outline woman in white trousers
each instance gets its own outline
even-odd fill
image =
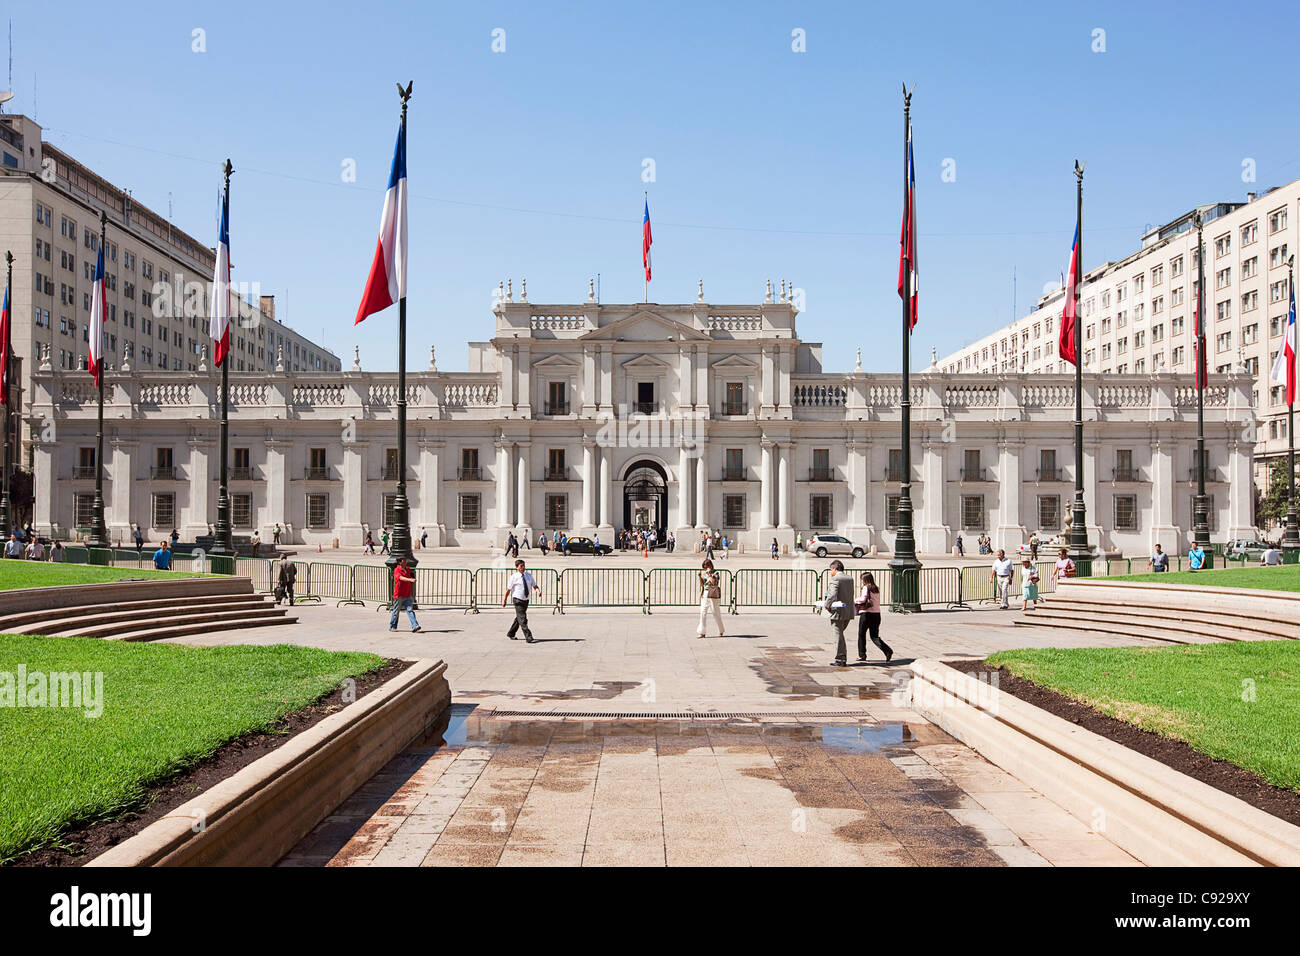
[[[708,613],[711,609],[720,637],[725,636],[719,603],[721,598],[720,577],[712,561],[706,558],[703,562],[698,577],[700,588],[700,616],[697,635],[700,639],[706,637],[706,622]]]

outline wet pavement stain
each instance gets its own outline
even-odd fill
[[[817,721],[806,715],[778,721],[693,721],[686,719],[504,719],[464,703],[452,706],[439,721],[304,839],[283,862],[287,865],[490,865],[524,862],[551,865],[615,863],[745,865],[1002,865],[1001,858],[988,851],[979,832],[958,822],[944,807],[956,805],[960,790],[945,777],[912,780],[890,759],[902,754],[910,761],[919,737],[908,724],[856,719]],[[926,742],[943,732],[927,727]]]

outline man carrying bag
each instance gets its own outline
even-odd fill
[[[853,578],[845,572],[842,562],[834,559],[828,568],[834,573],[822,603],[823,608],[828,612],[837,642],[835,659],[831,662],[831,666],[842,667],[847,666],[847,648],[845,638],[845,630],[855,615],[855,590]]]

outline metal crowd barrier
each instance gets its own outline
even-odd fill
[[[653,568],[647,572],[645,586],[645,606],[648,614],[653,607],[698,607],[702,599],[699,577],[700,569],[685,567],[681,568]],[[722,596],[719,606],[725,606],[730,613],[736,613],[734,599],[735,592],[734,575],[730,570],[716,569]]]
[[[266,593],[273,591],[275,584],[276,572],[273,566],[278,563],[269,559],[242,557],[235,557],[235,573],[240,576],[246,576],[251,579],[255,591]]]
[[[645,613],[649,613],[646,603],[645,586],[645,572],[636,568],[565,568],[560,575],[560,587],[559,608],[562,614],[565,607],[639,607]]]
[[[733,572],[732,595],[729,608],[735,614],[740,607],[804,607],[814,611],[824,592],[820,588],[820,573],[811,569],[777,568],[741,568]]]
[[[481,568],[473,572],[470,600],[466,608],[478,614],[480,607],[500,607],[500,598],[504,596],[509,578],[514,568]],[[541,591],[540,597],[535,596],[530,599],[534,606],[550,607],[553,613],[562,613],[561,573],[552,568],[533,568],[529,569]],[[590,569],[602,571],[606,569]]]

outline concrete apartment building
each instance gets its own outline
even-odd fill
[[[1201,206],[1207,285],[1205,295],[1208,367],[1211,373],[1246,372],[1253,381],[1250,397],[1258,422],[1254,469],[1256,483],[1265,491],[1272,460],[1288,453],[1286,390],[1269,376],[1281,344],[1289,307],[1288,259],[1300,243],[1296,230],[1300,214],[1300,179],[1260,194],[1248,193],[1245,203],[1228,202]],[[1103,263],[1085,273],[1081,290],[1084,371],[1108,375],[1175,376],[1190,383],[1195,367],[1196,233],[1192,210],[1142,236],[1142,247],[1120,261]],[[1035,311],[935,362],[944,373],[1054,375],[1073,369],[1055,353],[1065,290],[1059,289],[1039,298]]]
[[[845,534],[866,549],[893,550],[901,479],[900,375],[823,371],[820,345],[799,339],[794,304],[769,293],[759,304],[676,304],[533,304],[502,291],[487,341],[470,342],[467,371],[418,370],[409,375],[408,492],[413,533],[427,529],[431,547],[499,547],[509,532],[598,534],[608,544],[617,528],[653,528],[690,542],[706,526],[763,553],[775,539],[788,549],[797,531]],[[231,376],[232,515],[237,535],[285,529],[283,541],[308,546],[359,548],[367,530],[391,527],[397,476],[396,374],[361,371],[359,363],[347,372],[274,372]],[[951,375],[933,370],[912,377],[912,491],[918,547],[926,554],[947,553],[961,533],[970,549],[981,531],[1005,548],[1061,532],[1074,488],[1073,375]],[[1158,542],[1177,552],[1191,540],[1193,485],[1185,479],[1193,460],[1196,411],[1191,387],[1173,377],[1087,374],[1082,398],[1089,424],[1083,476],[1092,543],[1136,555]],[[208,532],[217,508],[217,376],[201,363],[198,372],[165,376],[143,369],[109,375],[105,413],[105,501],[110,537],[128,542],[134,522],[154,541],[176,528],[187,541]],[[38,527],[66,540],[89,523],[94,486],[95,401],[89,378],[44,363],[34,371],[29,421],[54,423],[49,435],[37,438],[35,473]],[[1246,375],[1212,375],[1206,411],[1211,530],[1232,537],[1250,534],[1250,475],[1254,420]]]
[[[0,114],[0,248],[13,252],[12,348],[22,365],[18,384],[30,401],[31,372],[47,351],[52,367],[68,371],[87,368],[91,291],[99,242],[101,210],[108,214],[105,262],[108,290],[105,353],[109,368],[194,373],[208,345],[208,302],[216,252],[145,206],[66,153],[43,140],[41,126],[21,114]],[[232,329],[232,372],[274,371],[279,356],[286,371],[338,372],[342,364],[334,354],[275,319],[274,299],[267,295],[255,303],[243,302],[240,320]]]

